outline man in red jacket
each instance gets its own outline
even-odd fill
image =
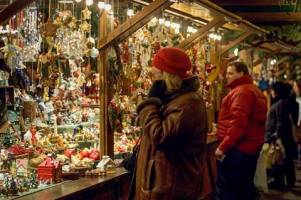
[[[218,135],[219,145],[215,153],[218,161],[217,196],[218,200],[255,200],[255,188],[253,182],[258,156],[264,141],[264,131],[267,109],[266,98],[254,84],[252,79],[245,64],[241,62],[235,62],[228,66],[226,78],[227,80],[227,87],[231,89],[227,96],[224,97],[219,115],[218,122],[217,137]]]

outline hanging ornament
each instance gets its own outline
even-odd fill
[[[91,30],[91,24],[90,24],[86,21],[84,21],[80,26],[81,30],[84,32],[90,32]]]
[[[98,57],[99,53],[99,50],[97,48],[93,47],[91,50],[90,56],[93,58],[94,58]]]
[[[85,20],[90,20],[91,19],[91,15],[92,13],[88,8],[87,6],[82,12],[83,18]]]

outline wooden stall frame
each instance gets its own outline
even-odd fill
[[[227,45],[223,46],[221,51],[221,55],[225,54],[226,52],[235,46],[243,41],[251,35],[254,33],[250,31],[246,31],[248,32],[245,32],[240,36],[233,41]]]
[[[216,28],[220,27],[227,22],[223,19],[224,18],[219,17],[217,18],[216,18],[211,21],[206,25],[200,28],[197,32],[193,34],[189,37],[180,43],[177,47],[186,50],[192,46],[195,42],[201,39],[206,36],[208,32],[209,32],[211,28],[215,27]]]
[[[139,2],[145,2],[143,10],[138,13],[115,29],[108,35],[104,35],[100,38],[99,43],[101,69],[100,74],[100,79],[103,84],[101,91],[101,106],[103,110],[101,112],[101,123],[100,138],[102,142],[101,152],[113,156],[114,154],[113,150],[114,140],[113,133],[109,133],[108,114],[108,89],[107,85],[108,71],[106,63],[107,48],[112,45],[120,42],[125,39],[150,21],[154,17],[164,10],[168,10],[169,12],[178,12],[174,9],[170,11],[170,7],[174,2],[167,0],[155,0],[152,2],[143,1]],[[229,12],[207,0],[201,0],[196,2],[200,5],[210,10],[213,14],[213,20],[212,20],[202,27],[194,34],[187,38],[178,45],[178,48],[187,49],[193,45],[197,41],[205,37],[211,28],[218,28],[229,22],[237,23],[245,33],[226,46],[222,47],[220,57],[231,48],[248,37],[253,33],[266,33],[268,32],[244,20],[240,17],[230,12]],[[106,22],[107,18],[102,18],[105,16],[101,16],[100,24]],[[101,27],[100,32],[104,33],[106,30],[102,24]],[[191,15],[188,12],[187,15]],[[217,75],[219,72],[215,72]]]
[[[163,10],[173,4],[174,3],[168,0],[156,0],[147,6],[143,8],[143,10],[138,13],[131,18],[129,19],[114,30],[106,37],[101,40],[100,41],[99,49],[102,50],[102,49],[107,47],[114,41],[121,41],[123,40],[143,26],[147,23],[155,16],[161,12]]]

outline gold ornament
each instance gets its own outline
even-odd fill
[[[70,28],[75,29],[77,24],[77,19],[74,17],[72,17],[72,19],[70,23],[68,25]]]
[[[81,30],[84,32],[90,32],[91,30],[91,24],[90,24],[86,21],[84,21],[80,26]]]
[[[88,20],[91,19],[91,13],[92,13],[88,8],[87,6],[82,12],[83,18],[84,20]]]

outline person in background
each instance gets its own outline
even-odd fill
[[[137,108],[138,116],[142,131],[141,141],[137,160],[136,173],[135,200],[145,199],[160,200],[195,200],[199,199],[202,186],[202,181],[206,155],[207,122],[207,118],[205,105],[198,91],[200,86],[198,77],[189,76],[187,73],[191,68],[191,61],[184,51],[177,48],[161,48],[155,55],[153,59],[154,73],[157,80],[154,82],[149,92],[148,98],[139,104]]]
[[[287,187],[293,187],[295,183],[296,179],[294,161],[297,157],[297,145],[293,138],[292,127],[292,119],[295,123],[297,114],[292,114],[299,110],[294,103],[292,103],[290,92],[290,87],[285,83],[277,81],[272,86],[272,93],[273,102],[269,112],[267,121],[266,126],[266,143],[271,143],[274,139],[280,138],[285,151],[285,157],[282,165],[272,168],[270,175],[274,178],[273,182],[269,183],[269,188],[282,190],[285,189],[285,177],[286,179]]]
[[[252,200],[256,198],[257,193],[253,181],[256,169],[257,160],[262,146],[264,142],[264,128],[266,119],[267,107],[266,99],[262,93],[253,83],[252,77],[249,74],[247,66],[241,62],[234,62],[228,66],[226,75],[227,83],[227,87],[231,89],[229,93],[223,99],[218,119],[218,124],[217,133],[219,145],[215,153],[218,161],[217,164],[218,169],[217,176],[217,200]]]
[[[299,80],[294,82],[293,89],[296,95],[296,100],[298,104],[299,108],[298,110],[299,110],[298,120],[297,125],[300,126],[301,124],[301,80]],[[298,156],[297,165],[298,169],[301,169],[301,142],[300,138],[297,139],[300,139],[296,142],[298,142]]]

